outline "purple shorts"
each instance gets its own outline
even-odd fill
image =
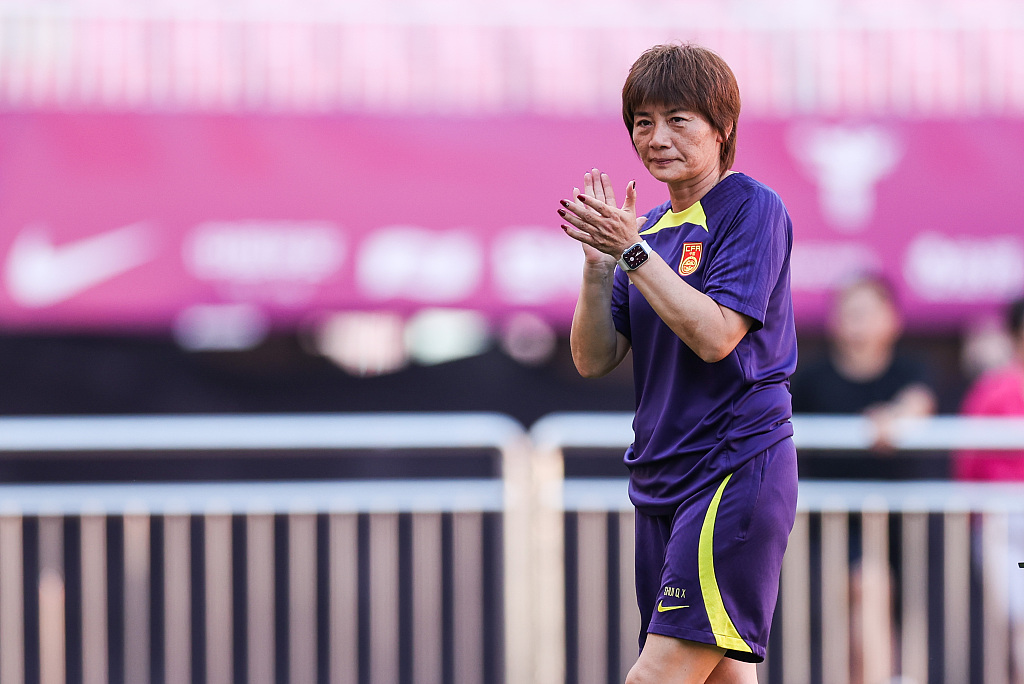
[[[797,493],[797,467],[795,446],[790,438],[766,450],[717,483],[682,503],[672,515],[652,516],[636,512],[636,588],[641,617],[640,646],[642,650],[648,632],[723,647],[728,657],[747,662],[763,662],[778,592],[782,560],[795,516]]]

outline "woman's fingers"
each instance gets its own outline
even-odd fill
[[[593,188],[593,193],[585,193],[589,196],[601,202],[607,202],[606,198],[604,184],[602,175],[599,169],[595,168],[590,172],[585,175],[585,179],[588,177]]]
[[[584,174],[583,190],[583,194],[589,197],[594,197],[595,193],[595,184],[593,175],[589,172]]]
[[[609,205],[598,199],[587,195],[579,194],[576,198],[580,210],[576,212],[582,218],[595,220],[612,216]]]
[[[577,201],[584,203],[602,217],[609,217],[613,213],[607,210],[609,206],[613,208],[617,207],[615,200],[615,194],[609,175],[595,168],[584,175],[584,197],[593,199],[595,201],[585,201],[577,196]]]
[[[626,200],[622,209],[616,205],[610,177],[595,168],[584,175],[583,189],[573,188],[573,198],[560,201],[561,207],[558,212],[563,221],[562,228],[569,236],[608,254],[619,251],[619,246],[623,241],[623,233],[634,233],[638,228],[633,212],[627,210],[635,199],[635,187],[627,185]]]
[[[577,228],[583,229],[590,224],[580,215],[581,211],[578,205],[562,200],[562,208],[558,210],[559,216],[565,221]]]
[[[560,225],[561,229],[570,237],[576,240],[586,246],[594,249],[598,249],[593,236],[585,230],[575,225],[566,218],[566,222]]]
[[[587,186],[585,183],[583,192],[580,192],[578,188],[573,189],[574,194],[572,200],[561,200],[560,203],[565,211],[569,212],[583,221],[594,221],[606,216],[601,210],[604,205],[591,196],[586,194],[587,190]],[[593,186],[591,185],[589,190],[593,191]]]
[[[582,193],[579,188],[574,187],[571,200],[561,200],[560,203],[564,209],[558,211],[560,215],[564,215],[563,211],[568,212],[576,216],[581,216],[587,212],[589,208],[579,199],[586,196],[586,184]]]
[[[612,206],[616,206],[614,190],[609,176],[605,173],[601,173],[600,176],[605,203]]]
[[[627,185],[626,190],[626,196],[622,206],[622,210],[634,215],[637,213],[635,209],[637,194],[635,184],[635,180],[631,180]]]
[[[567,234],[584,243],[589,244],[592,238],[589,233],[568,223],[564,223],[560,226]]]
[[[587,191],[585,184],[583,193],[576,187],[573,188],[573,193],[571,202],[573,206],[574,211],[578,214],[585,210],[585,205],[578,199],[582,195],[587,196]],[[593,187],[591,186],[589,193],[593,193]]]

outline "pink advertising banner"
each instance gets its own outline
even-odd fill
[[[594,164],[609,172],[620,193],[629,179],[637,179],[641,209],[666,200],[665,190],[645,173],[619,120],[523,117],[467,118],[157,114],[0,113],[0,325],[7,329],[165,329],[197,307],[245,307],[286,328],[330,312],[354,309],[411,311],[426,307],[474,308],[498,319],[519,309],[536,312],[561,325],[568,324],[575,301],[581,264],[580,248],[558,230],[557,204]],[[737,168],[777,189],[792,213],[795,229],[793,286],[800,325],[820,326],[830,292],[853,273],[867,269],[882,271],[897,285],[911,327],[952,328],[1024,291],[1024,194],[1019,189],[1024,148],[1024,121],[741,121]]]

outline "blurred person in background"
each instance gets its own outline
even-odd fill
[[[969,389],[963,401],[961,413],[968,416],[991,416],[1024,417],[1024,297],[1014,300],[1007,308],[1006,324],[1012,340],[1013,355],[1007,364],[983,372]],[[1019,452],[1005,451],[998,452],[962,451],[954,455],[953,469],[956,478],[962,480],[1001,481],[1024,481],[1024,450]]]
[[[963,385],[957,404],[961,406],[967,388],[973,385],[983,374],[1003,367],[1011,362],[1015,354],[1013,337],[1006,325],[1004,311],[997,314],[990,314],[974,319],[967,324],[961,339],[960,362],[960,374]]]
[[[640,657],[627,676],[627,684],[757,683],[755,664],[763,660],[777,595],[782,559],[795,516],[797,483],[788,380],[796,364],[797,350],[790,285],[791,219],[777,194],[744,174],[732,172],[740,98],[734,74],[719,56],[698,46],[662,45],[646,51],[631,68],[623,89],[623,117],[638,155],[653,177],[667,184],[671,199],[637,219],[635,182],[627,184],[625,202],[619,209],[608,176],[595,169],[584,176],[584,192],[562,202],[563,231],[584,245],[585,267],[570,339],[574,361],[583,376],[598,377],[611,372],[632,349],[636,397],[635,440],[624,456],[630,472],[629,494],[636,508],[636,593],[641,614]]]
[[[864,415],[871,420],[875,455],[891,451],[894,421],[902,418],[925,417],[935,413],[937,401],[928,367],[916,359],[898,352],[897,345],[902,333],[902,320],[893,290],[883,278],[865,274],[853,280],[838,291],[829,314],[829,348],[827,356],[819,361],[798,369],[792,380],[793,408],[796,413]],[[913,466],[896,468],[893,459],[882,469],[858,452],[848,459],[834,457],[813,462],[801,460],[801,475],[805,477],[860,477],[864,478],[920,476],[924,473]]]
[[[961,412],[965,416],[1013,417],[1024,418],[1024,295],[1009,304],[1006,310],[1006,328],[1012,341],[1013,356],[1005,365],[984,372],[969,389],[964,399]],[[1008,522],[1006,558],[1010,573],[1008,614],[1010,619],[1012,642],[1011,654],[1016,683],[1024,682],[1024,585],[1014,564],[1024,560],[1024,515],[1010,514]],[[1016,451],[993,451],[966,450],[955,453],[953,459],[954,476],[959,480],[1024,482],[1024,448]],[[988,568],[981,562],[982,571],[1004,575],[1000,568]]]
[[[846,451],[815,454],[801,449],[800,470],[802,478],[849,479],[908,479],[943,474],[939,461],[918,455],[899,457],[892,452],[894,422],[903,418],[926,417],[935,413],[937,400],[926,365],[898,351],[897,345],[902,333],[901,314],[892,288],[882,277],[862,274],[838,290],[828,316],[829,347],[827,357],[797,370],[792,382],[794,413],[861,415],[869,418],[873,433],[872,451]],[[882,669],[890,668],[899,649],[894,617],[889,624],[864,636],[863,615],[864,591],[880,591],[885,597],[889,615],[893,616],[895,577],[899,577],[900,555],[899,527],[890,519],[889,542],[890,567],[865,568],[862,562],[860,518],[852,517],[849,539],[850,549],[851,682],[864,683],[867,670],[877,670],[879,666],[869,661],[881,657]]]

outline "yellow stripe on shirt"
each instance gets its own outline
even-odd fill
[[[706,214],[699,200],[689,207],[679,212],[668,211],[652,226],[641,231],[640,236],[653,234],[665,228],[676,227],[686,223],[703,227],[707,233],[709,231]]]
[[[719,487],[710,504],[703,523],[698,544],[698,565],[700,586],[709,620],[718,646],[725,649],[744,652],[752,652],[751,648],[740,636],[725,607],[715,575],[713,551],[713,537],[718,508],[725,488],[731,477],[731,472]]]

